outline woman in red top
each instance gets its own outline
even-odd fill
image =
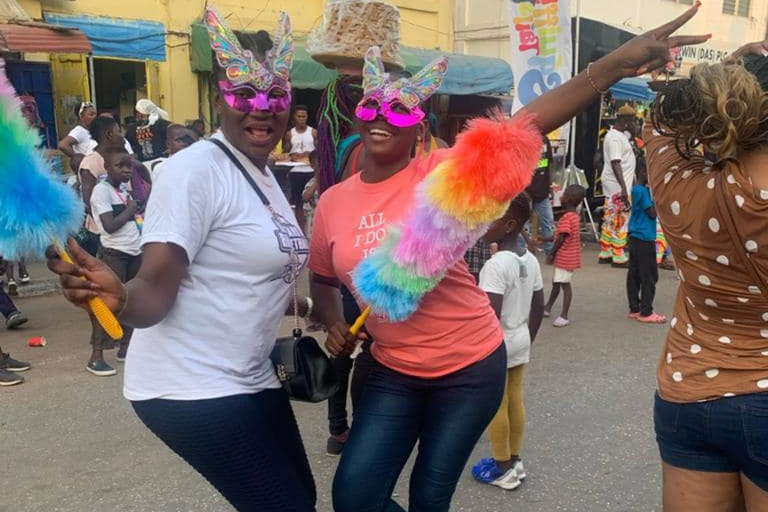
[[[371,352],[378,363],[368,380],[333,484],[333,499],[336,512],[395,512],[404,510],[390,498],[398,477],[418,441],[418,454],[410,480],[409,511],[447,512],[458,480],[475,443],[498,408],[504,384],[505,360],[501,331],[492,309],[462,260],[449,270],[438,286],[421,300],[419,310],[404,322],[390,323],[373,316],[366,325],[375,339]],[[401,220],[412,207],[413,190],[436,165],[453,155],[450,150],[438,151],[422,159],[411,161],[421,124],[403,124],[417,109],[391,100],[371,106],[364,99],[361,106],[378,113],[357,121],[365,149],[360,173],[328,190],[322,197],[317,209],[309,267],[313,270],[312,291],[320,316],[330,331],[325,345],[333,355],[352,352],[358,340],[348,333],[349,327],[343,320],[339,288],[342,283],[354,290],[350,273],[382,240],[389,224]],[[564,123],[599,98],[600,93],[622,78],[659,68],[670,61],[669,48],[705,42],[707,36],[669,37],[696,13],[698,4],[677,20],[636,38],[590,66],[588,71],[528,105],[522,113],[535,115],[537,128],[544,134]],[[387,93],[399,85],[388,82]],[[343,213],[335,206],[346,205]]]

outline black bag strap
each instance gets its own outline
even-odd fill
[[[229,158],[232,162],[239,170],[243,176],[259,197],[263,204],[272,212],[273,210],[269,200],[249,173],[240,161],[226,145],[221,141],[214,138],[207,139],[220,148]]]
[[[743,267],[750,275],[752,279],[761,291],[764,298],[768,300],[768,288],[765,280],[761,277],[759,272],[752,259],[745,249],[745,245],[746,241],[742,239],[736,227],[736,223],[734,219],[734,203],[727,200],[727,180],[723,178],[724,170],[719,170],[716,175],[716,184],[715,188],[716,194],[717,208],[732,240],[735,246],[735,250]]]
[[[227,155],[256,193],[267,209],[274,215],[277,215],[269,200],[249,173],[240,161],[228,147],[221,141],[214,138],[207,139],[217,146]],[[294,315],[295,325],[293,336],[296,340],[302,337],[302,332],[300,328],[298,312],[297,277],[295,273],[297,264],[295,261],[296,256],[294,252],[291,252],[292,283]]]

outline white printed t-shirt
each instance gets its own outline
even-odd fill
[[[529,250],[522,256],[510,251],[499,251],[485,264],[480,274],[479,285],[485,292],[503,296],[503,303],[500,319],[507,351],[507,367],[512,368],[529,362],[531,341],[528,323],[533,293],[543,289],[543,281],[540,266],[535,256]]]
[[[274,219],[240,172],[219,147],[209,142],[198,143],[168,159],[152,191],[145,216],[142,244],[171,243],[184,249],[190,263],[171,311],[158,325],[134,331],[125,371],[124,396],[133,401],[158,398],[180,400],[197,400],[252,393],[281,387],[269,358],[291,296],[291,252],[295,251],[302,269],[308,258],[308,244],[297,224],[291,209],[272,173],[263,174],[219,132],[214,137],[228,145],[268,198],[279,217]]]
[[[634,151],[627,136],[614,128],[611,128],[605,136],[603,145],[604,157],[604,167],[602,175],[602,183],[604,194],[608,199],[615,195],[621,193],[621,188],[612,168],[611,161],[621,161],[621,166],[626,187],[628,193],[630,192],[635,180],[636,158]]]
[[[91,208],[94,222],[100,235],[100,243],[104,247],[122,252],[134,256],[141,255],[141,235],[135,221],[130,220],[119,229],[110,234],[104,230],[100,215],[109,212],[122,211],[132,199],[124,184],[118,189],[104,179],[94,187],[91,197]]]

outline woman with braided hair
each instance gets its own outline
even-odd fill
[[[319,184],[321,193],[342,180],[344,168],[351,149],[360,143],[360,137],[356,130],[354,119],[354,111],[362,96],[362,80],[361,76],[341,75],[338,79],[330,83],[322,95],[319,112],[318,135],[318,150]]]

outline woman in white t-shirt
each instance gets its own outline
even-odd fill
[[[65,155],[73,160],[72,165],[73,169],[78,169],[80,162],[84,156],[89,154],[96,148],[96,143],[92,138],[89,130],[92,122],[97,117],[97,112],[93,104],[89,102],[81,102],[75,109],[75,114],[78,120],[77,125],[59,142],[58,147]]]
[[[57,259],[48,260],[50,269],[61,275],[66,298],[81,307],[93,296],[101,297],[122,323],[135,328],[125,367],[124,394],[147,427],[198,471],[239,511],[280,512],[314,512],[316,496],[313,478],[289,401],[269,359],[284,316],[292,309],[291,287],[308,259],[308,245],[266,160],[285,132],[290,112],[290,65],[293,49],[289,20],[284,16],[270,57],[253,47],[251,58],[211,8],[204,14],[217,58],[218,91],[215,101],[222,127],[209,141],[195,144],[167,160],[149,199],[142,236],[142,265],[136,278],[124,285],[102,262],[89,256],[72,241],[68,242],[78,266],[87,270],[89,282],[77,279],[78,269]],[[236,165],[238,161],[271,204],[265,206]],[[227,62],[249,62],[248,74],[236,81],[232,78],[244,69],[226,68]],[[308,317],[312,309],[311,301],[300,297],[298,312]]]

